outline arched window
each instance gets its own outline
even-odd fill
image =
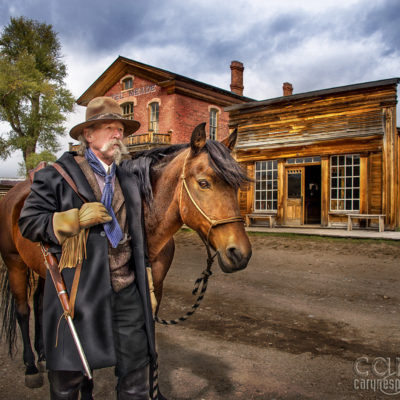
[[[131,119],[133,120],[134,118],[134,103],[132,102],[128,102],[121,105],[122,111],[124,118]]]
[[[122,84],[123,88],[121,89],[126,90],[131,89],[133,86],[133,81],[132,77],[128,77],[122,80]]]
[[[211,108],[210,111],[210,118],[209,122],[210,130],[209,138],[216,141],[217,137],[218,117],[218,110],[214,108]]]
[[[158,133],[159,131],[159,103],[157,102],[153,102],[149,104],[149,130],[155,132],[153,133]]]

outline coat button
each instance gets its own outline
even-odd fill
[[[102,237],[105,237],[106,235],[107,234],[103,231],[101,231],[100,234]]]

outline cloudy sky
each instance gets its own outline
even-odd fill
[[[229,90],[231,60],[238,60],[244,63],[244,95],[259,100],[282,96],[282,82],[291,82],[296,93],[400,76],[400,0],[156,0],[127,0],[123,2],[110,0],[0,0],[0,29],[7,25],[11,16],[23,16],[52,25],[58,35],[69,74],[66,83],[75,97],[79,97],[98,76],[120,55]],[[16,153],[8,161],[0,161],[0,177],[16,176],[17,164],[22,158]],[[68,118],[66,133],[74,125],[84,119],[83,109],[77,105],[75,113]],[[61,141],[66,151],[69,139],[67,134]]]

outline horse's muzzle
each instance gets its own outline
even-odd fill
[[[225,251],[225,254],[222,255],[221,252],[218,252],[218,258],[219,264],[223,272],[230,273],[245,269],[251,257],[252,253],[251,248],[244,253],[240,248],[233,246],[228,246]]]

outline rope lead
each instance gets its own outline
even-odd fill
[[[201,283],[202,285],[200,294],[196,300],[196,302],[192,305],[191,310],[181,317],[171,320],[165,320],[157,316],[154,318],[157,323],[164,325],[175,325],[188,319],[192,315],[196,312],[200,304],[204,297],[204,295],[207,289],[208,279],[212,274],[211,270],[208,268],[202,272],[201,276],[196,281],[192,292],[193,296],[197,294]]]

